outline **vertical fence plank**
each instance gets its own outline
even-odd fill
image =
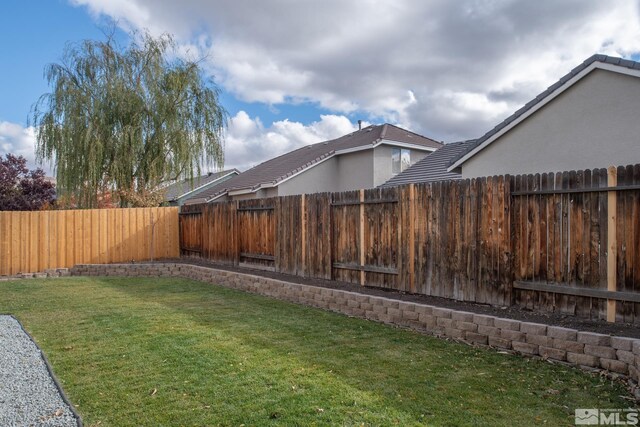
[[[607,222],[608,220],[607,231],[608,240],[607,245],[607,289],[610,291],[615,291],[617,287],[617,253],[618,249],[617,244],[617,200],[615,191],[609,191],[607,195]],[[607,300],[607,322],[615,322],[616,318],[616,300]],[[618,172],[615,167],[608,168],[608,187],[617,186]]]
[[[301,227],[300,236],[301,263],[300,270],[300,275],[305,276],[306,266],[307,243],[306,245],[307,231],[306,195],[302,194],[300,198],[300,206],[299,211]]]
[[[409,291],[412,293],[416,293],[415,273],[415,246],[416,242],[415,235],[415,209],[416,211],[415,202],[415,185],[410,183],[408,199],[409,218],[408,231],[409,236],[408,243],[408,250],[407,255],[408,259]]]
[[[9,234],[10,226],[9,219],[10,217],[8,212],[0,212],[0,274],[5,271],[9,271],[10,269],[11,256],[10,251],[10,238]]]
[[[634,226],[633,231],[629,237],[634,247],[634,252],[631,261],[631,282],[633,285],[629,288],[634,292],[640,292],[640,248],[637,243],[640,242],[640,197],[639,192],[633,192],[631,196],[632,206],[632,214],[631,221]],[[633,185],[640,185],[640,164],[633,167]],[[640,323],[640,304],[635,302],[633,311],[634,315],[633,323]]]
[[[359,208],[359,240],[360,244],[359,249],[359,263],[361,267],[365,267],[365,245],[364,241],[365,221],[364,189],[359,190],[359,199],[360,203]],[[361,269],[360,274],[360,283],[363,287],[365,284],[365,271]]]
[[[21,272],[26,272],[23,268],[23,262],[24,258],[23,247],[25,241],[22,228],[22,223],[25,217],[19,212],[10,212],[11,217],[12,231],[11,243],[12,245],[12,271],[8,274],[15,274]]]
[[[90,239],[89,258],[88,263],[99,263],[100,248],[99,245],[100,228],[99,221],[99,209],[91,209],[89,212],[90,222],[89,229]]]
[[[599,220],[600,216],[605,214],[599,211],[599,197],[598,193],[591,193],[588,209],[590,213],[590,254],[588,287],[595,289],[600,288],[600,249],[602,242],[601,234],[603,230],[601,230]],[[590,318],[600,319],[601,299],[591,298],[591,305]],[[592,187],[599,187],[603,180],[601,168],[592,170]],[[604,179],[606,181],[606,173]]]
[[[618,228],[622,228],[622,232],[618,231],[618,235],[622,237],[622,252],[618,252],[618,262],[619,268],[617,289],[624,292],[633,292],[634,288],[633,268],[634,248],[634,243],[632,239],[634,235],[633,209],[634,203],[633,197],[634,193],[630,192],[617,193],[618,203]],[[621,302],[621,313],[622,321],[629,323],[634,321],[634,310],[635,304],[632,302]],[[618,185],[622,185],[629,186],[634,184],[634,173],[633,166],[627,166],[623,168],[625,173],[623,183],[618,178]]]

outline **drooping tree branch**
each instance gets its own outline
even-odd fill
[[[157,38],[145,33],[138,37],[132,34],[132,42],[125,48],[119,47],[111,35],[104,41],[85,41],[76,45],[67,45],[62,62],[48,66],[44,73],[52,91],[41,96],[32,108],[30,119],[36,129],[38,159],[53,160],[60,193],[72,195],[80,207],[96,207],[105,188],[115,194],[125,192],[131,196],[120,199],[123,205],[141,197],[132,197],[131,193],[142,195],[155,194],[163,183],[174,178],[193,178],[201,173],[201,165],[222,167],[224,160],[223,132],[228,115],[219,101],[219,91],[213,82],[205,76],[198,62],[184,60],[172,54],[175,46],[172,37],[166,34]]]

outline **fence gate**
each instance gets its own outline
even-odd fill
[[[237,225],[236,234],[238,253],[238,259],[239,265],[253,268],[257,268],[275,271],[275,199],[266,199],[248,200],[238,202],[236,213],[237,217]]]

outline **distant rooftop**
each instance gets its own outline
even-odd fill
[[[434,140],[390,124],[372,125],[333,140],[311,144],[266,161],[217,186],[206,190],[194,197],[200,200],[211,200],[229,191],[247,189],[255,192],[259,187],[267,185],[271,186],[276,185],[281,181],[314,165],[344,150],[373,147],[383,140],[420,146],[430,150],[438,149],[442,144]]]
[[[188,193],[209,183],[213,182],[223,177],[232,173],[241,173],[236,169],[231,169],[218,172],[213,172],[197,177],[192,180],[186,179],[176,182],[165,188],[165,201],[171,201],[176,200]]]

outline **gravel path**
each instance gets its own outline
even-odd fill
[[[0,426],[79,426],[81,423],[65,400],[51,375],[40,350],[15,318],[7,315],[0,315]]]

